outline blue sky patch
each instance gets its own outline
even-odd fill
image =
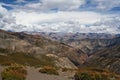
[[[120,11],[120,5],[119,7],[115,7],[110,10],[112,11]]]
[[[0,0],[0,2],[2,2],[8,4],[16,4],[14,2],[17,0]]]
[[[12,10],[13,8],[9,6],[3,5],[2,4],[3,7],[9,10]]]

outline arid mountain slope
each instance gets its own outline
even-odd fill
[[[62,42],[76,48],[80,49],[89,55],[100,49],[103,49],[107,47],[111,47],[117,45],[120,41],[120,39],[118,38],[120,35],[118,34],[109,34],[99,33],[101,34],[93,33],[38,33],[36,34],[41,34],[43,36],[53,40]]]
[[[90,67],[97,67],[102,68],[106,68],[112,71],[120,74],[120,45],[118,46],[113,47],[100,50],[96,52],[88,58],[86,62],[84,64]]]
[[[0,48],[3,49],[7,49],[11,52],[9,53],[16,52],[22,52],[27,54],[31,54],[33,56],[39,58],[37,59],[42,58],[38,55],[44,54],[42,55],[52,54],[56,55],[60,57],[66,57],[71,61],[75,63],[77,65],[82,63],[86,60],[87,56],[87,54],[86,54],[80,50],[64,44],[54,41],[52,41],[43,37],[39,35],[31,35],[23,33],[17,33],[2,31],[1,29],[0,34]]]
[[[119,73],[120,73],[120,67],[119,69],[120,65],[120,39],[119,34],[115,35],[109,34],[78,34],[80,33],[72,34],[63,34],[57,33],[59,34],[52,33],[46,34],[48,33],[42,33],[42,35],[53,40],[56,40],[64,43],[76,48],[80,49],[84,52],[88,54],[89,56],[86,62],[82,64],[84,65],[82,66],[87,65],[89,67],[91,67],[106,68],[114,72]]]

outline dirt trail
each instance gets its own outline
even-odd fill
[[[28,67],[30,68],[27,68],[28,73],[27,78],[26,80],[74,80],[67,77],[72,77],[72,73],[68,72],[60,72],[60,75],[59,76],[53,75],[41,74],[43,73],[38,72],[38,69],[32,68]]]

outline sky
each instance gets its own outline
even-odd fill
[[[110,33],[119,34],[120,32],[120,0],[0,0],[0,29],[7,30],[9,30],[19,32],[23,31],[36,32],[63,32],[74,33],[78,32],[83,33]]]

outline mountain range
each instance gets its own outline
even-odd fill
[[[101,68],[108,69],[114,72],[119,73],[120,73],[120,68],[119,70],[120,64],[119,66],[120,62],[119,64],[120,60],[119,62],[120,58],[119,60],[120,53],[119,55],[120,51],[120,34],[107,34],[103,33],[99,34],[95,33],[68,33],[70,34],[66,33],[38,33],[36,34],[41,34],[41,35],[46,37],[52,40],[62,42],[65,44],[67,44],[77,49],[80,49],[81,50],[88,55],[88,57],[84,63],[82,64],[85,68],[85,66],[90,67],[96,67]]]
[[[63,33],[39,33],[18,32],[12,32],[8,31],[0,30],[0,64],[3,65],[8,65],[11,63],[16,63],[29,66],[43,66],[47,65],[60,67],[63,68],[75,69],[78,68],[88,68],[93,67],[91,68],[107,69],[118,74],[120,74],[120,50],[120,35],[118,34],[115,35],[111,34],[101,34],[91,33],[87,34],[83,33],[70,34],[72,33],[67,34]]]
[[[39,56],[42,55],[53,54],[60,57],[65,57],[69,59],[71,61],[77,64],[79,64],[83,63],[88,56],[87,55],[87,54],[82,51],[83,50],[77,49],[75,48],[70,46],[56,41],[52,41],[52,40],[46,38],[39,35],[33,35],[22,33],[12,32],[8,32],[1,30],[0,33],[0,49],[5,49],[10,50],[11,54],[13,52],[21,52],[29,54],[35,57],[40,58]]]
[[[103,49],[107,47],[111,47],[117,45],[118,45],[119,41],[120,41],[119,36],[120,38],[120,34],[112,34],[98,33],[100,34],[96,33],[47,33],[41,32],[43,33],[32,33],[35,34],[39,34],[47,38],[52,40],[61,42],[69,45],[75,48],[80,49],[89,55],[90,54],[91,54],[96,51],[100,49]]]

